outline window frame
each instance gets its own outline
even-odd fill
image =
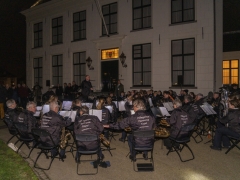
[[[60,83],[59,78],[62,78],[63,81],[63,56],[64,55],[60,54],[58,55],[53,55],[52,58],[52,83],[55,83],[53,81],[54,77],[57,77],[58,79],[58,84],[62,85],[64,83],[62,82],[61,81]],[[53,73],[53,69],[54,67],[57,67],[58,74],[57,72],[58,76],[54,76]],[[53,61],[54,57],[57,57],[57,65],[53,65]],[[62,57],[62,63],[60,66],[59,63],[59,57],[62,56],[61,59]],[[60,70],[59,72],[59,67],[62,67],[62,72],[61,73],[62,75],[61,76],[59,75],[60,73],[59,74]],[[57,85],[56,83],[56,85],[54,84],[56,87]]]
[[[73,41],[85,40],[86,39],[87,29],[87,24],[86,20],[87,22],[87,17],[86,17],[87,15],[86,10],[82,10],[84,11],[81,11],[73,13]],[[74,21],[74,16],[75,14],[79,14],[79,19],[78,21]],[[78,24],[79,28],[79,30],[75,31],[74,30],[74,25],[77,24]],[[85,19],[82,19],[81,21],[81,13],[85,13]],[[75,32],[79,33],[79,38],[75,38],[74,33],[77,33]],[[84,22],[85,24],[85,29],[83,28],[81,28],[81,23]],[[85,31],[84,36],[86,37],[81,37],[81,32],[84,31]]]
[[[35,48],[42,47],[43,45],[43,23],[41,22],[37,23],[36,22],[33,26],[33,41],[34,39],[33,43],[33,47]],[[35,31],[35,26],[38,26],[38,30]],[[41,38],[39,37],[40,33],[42,37]],[[36,38],[36,33],[38,36],[38,38]],[[41,29],[39,28],[40,26],[41,23]],[[37,45],[34,44],[37,42]]]
[[[134,7],[134,0],[132,2],[132,31],[144,29],[147,29],[152,28],[152,4],[152,0],[150,0],[151,2],[151,4],[149,5],[142,5],[143,0],[141,0],[141,6],[137,7]],[[150,5],[151,12],[151,16],[149,16],[143,17],[143,8],[145,7],[149,7]],[[146,27],[143,27],[143,19],[147,17],[150,17],[151,18],[150,21],[150,26]],[[134,10],[135,10],[137,9],[141,9],[141,18],[138,18],[134,19]],[[141,21],[142,23],[140,28],[136,28],[135,30],[134,25],[134,20],[135,20],[137,19],[141,19]]]
[[[52,21],[52,45],[60,44],[63,43],[63,16],[61,16],[59,17],[53,18]],[[57,18],[57,25],[55,26],[53,26],[53,21],[56,20]],[[61,25],[58,24],[58,22],[61,17],[62,21]],[[53,32],[55,28],[57,32],[57,34],[55,35],[53,35]],[[62,33],[59,33],[59,28],[62,28]],[[54,41],[54,37],[57,37],[57,41],[55,43]]]
[[[41,57],[37,57],[39,58],[33,58],[33,67],[34,73],[33,72],[34,79],[34,85],[37,81],[38,82],[41,87],[42,85],[43,77],[43,58]],[[39,70],[38,71],[38,74],[36,77],[35,74],[36,76],[35,72],[35,69]],[[36,63],[34,61],[36,61],[35,60],[39,62],[37,62],[38,66],[35,66],[34,64]],[[41,58],[41,65],[40,67],[40,62],[39,61]],[[42,74],[42,76],[39,75],[39,74]],[[41,69],[41,73],[39,73],[40,71]],[[36,78],[37,80],[36,82],[35,80]],[[41,82],[40,80],[41,78]]]
[[[228,61],[229,63],[229,68],[226,68],[222,67],[222,84],[224,85],[235,84],[239,85],[239,59],[227,59],[229,60],[225,59],[227,60],[223,60],[222,64],[224,61]],[[232,75],[231,70],[233,69],[237,69],[238,70],[237,83],[232,83],[232,79],[231,81]],[[223,79],[224,76],[223,71],[225,69],[229,69],[229,83],[228,84],[224,84]],[[238,62],[238,67],[236,68],[232,68],[231,65],[231,61],[234,61],[232,60],[237,60]]]
[[[195,79],[196,74],[195,61],[195,57],[196,51],[195,46],[196,48],[195,42],[195,38],[187,38],[183,39],[179,39],[173,40],[171,42],[171,83],[172,87],[181,87],[179,86],[188,87],[195,87],[196,80]],[[193,68],[195,69],[191,69],[194,71],[194,83],[192,84],[184,84],[184,72],[187,71],[191,71],[189,70],[184,70],[184,57],[188,56],[192,56],[193,55],[194,57],[194,63]],[[181,71],[179,70],[173,70],[173,57],[178,57],[181,56],[182,58],[182,71],[181,69],[183,78],[183,84],[174,84],[173,79],[173,72],[176,71]],[[184,40],[189,40],[192,39],[194,40],[194,51],[195,52],[191,53],[184,54]],[[182,41],[181,44],[182,48],[182,52],[181,54],[173,55],[173,49],[172,42],[175,41]]]
[[[184,7],[184,3],[183,1],[185,0],[180,0],[182,1],[181,6],[181,10],[177,11],[173,11],[173,1],[175,0],[171,0],[171,24],[175,24],[189,22],[195,21],[195,9],[196,11],[195,4],[195,0],[193,0],[193,8],[185,9],[184,9],[183,5]],[[184,21],[183,19],[184,17],[184,11],[189,10],[189,9],[193,9],[193,19]],[[179,12],[179,11],[183,12],[181,13],[182,17],[182,21],[177,22],[173,22],[173,18],[172,20],[173,14],[175,12]]]
[[[132,45],[132,86],[135,87],[151,87],[152,83],[152,43],[146,43],[142,44],[138,44]],[[139,60],[141,60],[141,72],[140,70],[142,82],[143,84],[143,76],[144,72],[150,72],[151,76],[150,80],[150,84],[148,85],[135,85],[134,82],[134,72],[135,74],[134,67],[134,61],[138,59]],[[150,59],[151,67],[151,71],[143,71],[143,59],[149,59]],[[150,44],[150,57],[145,57],[143,58],[143,51],[142,49],[143,45],[148,45],[146,44]],[[141,46],[141,56],[142,57],[134,58],[134,47],[136,46]],[[137,73],[139,73],[138,71]]]
[[[86,74],[86,51],[81,51],[83,52],[77,52],[73,53],[73,79],[76,83],[76,84],[80,85],[85,78]],[[79,65],[80,67],[80,71],[79,75],[75,75],[74,72],[74,67],[75,65]],[[79,62],[80,63],[74,63],[74,54],[79,54],[79,60],[78,58]],[[81,53],[85,53],[85,56],[84,63],[81,63],[80,55]],[[81,66],[84,66],[85,68],[85,74],[82,74],[81,71]],[[76,77],[80,77],[80,82],[77,82],[75,78]]]
[[[116,34],[118,33],[118,2],[113,2],[115,3],[105,4],[107,5],[102,5],[102,11],[103,13],[103,8],[107,6],[108,6],[109,9],[109,13],[107,14],[103,14],[103,17],[105,19],[104,17],[107,16],[109,16],[109,23],[110,24],[106,24],[106,25],[108,29],[108,33],[111,34]],[[110,13],[110,6],[114,4],[116,4],[117,6],[117,11],[115,12]],[[111,18],[110,18],[113,14],[114,16],[116,13],[117,18],[117,22],[115,23],[111,23]],[[116,32],[112,32],[111,30],[111,26],[112,24],[116,24],[117,28],[116,27]],[[105,28],[105,27],[102,19],[102,35],[102,36],[106,36],[108,34],[103,34],[104,31],[103,31]]]

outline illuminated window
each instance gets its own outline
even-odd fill
[[[238,84],[238,73],[239,75],[238,69],[239,65],[238,60],[223,60],[223,84]]]
[[[113,49],[102,50],[101,53],[101,59],[103,60],[114,59],[118,59],[119,57],[119,48],[115,48]]]

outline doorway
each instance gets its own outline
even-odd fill
[[[119,61],[117,60],[113,60],[115,61],[105,61],[101,62],[101,73],[102,87],[102,92],[113,92],[115,91],[115,87],[117,83],[118,79],[118,75]]]

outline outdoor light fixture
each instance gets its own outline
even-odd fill
[[[90,70],[94,70],[94,67],[90,65],[92,64],[92,60],[89,56],[86,60],[87,65],[89,69]]]
[[[126,68],[127,66],[126,62],[125,64],[126,57],[124,53],[123,54],[123,51],[119,57],[122,64],[122,67]]]

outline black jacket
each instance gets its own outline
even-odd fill
[[[8,128],[11,130],[14,130],[15,129],[13,125],[14,122],[17,122],[18,117],[19,113],[16,109],[14,109],[8,108],[5,114],[5,118],[7,118],[11,123],[12,124],[8,124]]]
[[[81,92],[84,97],[88,97],[91,91],[92,85],[90,81],[83,80],[85,81],[82,81],[81,85],[82,91]]]
[[[24,111],[20,113],[17,119],[17,122],[23,123],[27,126],[28,132],[29,133],[31,133],[31,131],[33,128],[37,128],[38,127],[37,125],[37,121],[35,117],[33,116],[34,114],[33,112],[26,110],[24,110]]]
[[[229,111],[227,115],[227,116],[224,117],[220,119],[220,122],[224,124],[228,124],[228,128],[233,131],[239,134],[240,134],[240,110],[238,109],[229,109]]]
[[[85,114],[77,118],[74,124],[74,132],[76,135],[79,134],[95,134],[99,136],[102,132],[104,128],[103,127],[102,123],[100,121],[97,116],[87,115],[89,114]],[[97,148],[98,144],[98,142],[97,141],[91,142],[79,142],[79,141],[77,142],[78,146],[82,146],[86,148],[87,149],[92,149]]]
[[[56,145],[57,144],[58,144],[60,140],[61,136],[61,132],[62,128],[70,125],[71,124],[71,120],[70,118],[66,118],[66,120],[61,116],[55,112],[51,110],[49,112],[44,114],[41,123],[41,128],[46,130],[51,134],[52,138]],[[45,143],[52,145],[50,138],[42,138]]]
[[[151,114],[147,112],[142,110],[139,110],[135,112],[135,114],[124,119],[122,121],[115,124],[110,124],[110,128],[117,129],[123,129],[127,127],[131,127],[132,131],[136,131],[151,130],[155,129],[156,125],[155,123],[155,119]],[[135,139],[136,145],[139,146],[148,146],[152,144],[153,139],[139,138],[140,139]]]

